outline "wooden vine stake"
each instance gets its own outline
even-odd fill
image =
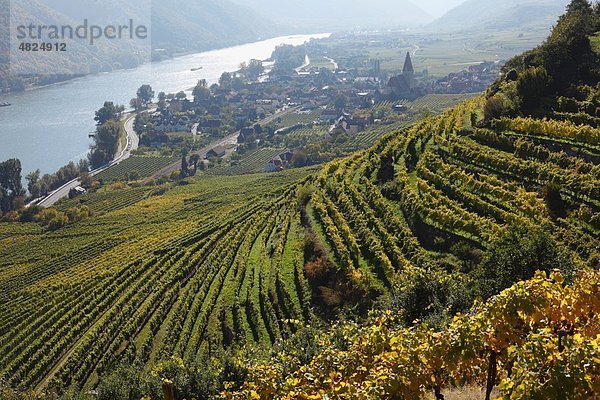
[[[497,372],[497,355],[495,351],[490,351],[490,360],[488,369],[487,384],[486,391],[486,395],[485,400],[491,400],[491,394],[495,385],[496,378]]]
[[[165,400],[176,400],[175,397],[173,387],[173,383],[169,380],[164,380],[162,386],[164,396]]]

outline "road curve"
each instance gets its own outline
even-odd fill
[[[124,124],[126,135],[126,145],[112,162],[89,173],[93,176],[123,161],[131,156],[131,152],[139,147],[139,137],[135,132],[133,127],[135,119],[135,114],[125,116],[125,120]],[[70,190],[80,185],[79,179],[78,178],[68,182],[54,191],[37,203],[37,205],[44,207],[51,207],[61,199],[67,197],[68,197]]]

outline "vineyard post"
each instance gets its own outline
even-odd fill
[[[164,396],[165,400],[175,400],[175,397],[173,387],[173,383],[169,380],[164,380],[162,386]]]
[[[435,384],[437,385],[434,388],[434,392],[436,400],[445,400],[445,398],[441,392],[441,389],[439,384]]]
[[[490,400],[492,391],[495,385],[496,376],[497,372],[497,356],[496,352],[492,350],[490,353],[490,358],[489,363],[487,380],[486,395],[485,400]]]

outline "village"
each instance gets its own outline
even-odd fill
[[[432,78],[425,72],[417,72],[410,52],[406,52],[403,64],[398,66],[402,73],[390,77],[381,71],[380,60],[370,60],[371,68],[366,71],[340,66],[331,58],[311,60],[302,47],[283,46],[275,51],[271,61],[252,60],[233,73],[224,73],[217,84],[209,85],[201,80],[191,93],[159,94],[156,110],[143,112],[136,119],[136,130],[141,136],[139,154],[146,154],[158,151],[165,153],[191,152],[217,140],[236,134],[236,141],[226,146],[216,146],[205,155],[201,170],[242,163],[245,155],[262,148],[281,149],[279,153],[264,161],[261,170],[268,172],[279,171],[288,167],[318,164],[340,155],[339,144],[352,142],[357,135],[375,125],[409,120],[414,114],[428,110],[411,106],[411,102],[429,95],[442,94],[462,94],[479,92],[499,75],[499,62],[482,62],[442,78]]]

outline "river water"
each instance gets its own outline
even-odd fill
[[[69,162],[85,158],[90,144],[89,133],[94,130],[94,112],[107,100],[128,106],[130,99],[134,97],[139,86],[149,83],[157,94],[162,91],[172,94],[181,90],[189,91],[199,79],[205,79],[211,84],[217,82],[222,73],[236,71],[240,63],[254,59],[268,59],[277,45],[284,44],[300,45],[312,38],[326,38],[329,34],[286,36],[234,47],[183,56],[158,63],[150,63],[133,69],[88,76],[63,83],[21,93],[0,96],[0,102],[10,102],[13,106],[0,108],[0,161],[12,158],[19,158],[23,166],[23,176],[38,168],[44,173],[51,173]],[[199,67],[203,69],[195,71],[190,70]]]

